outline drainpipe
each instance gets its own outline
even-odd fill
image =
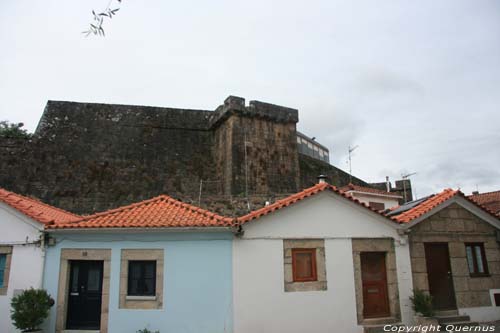
[[[38,288],[42,288],[44,279],[44,270],[45,264],[46,252],[45,248],[46,242],[45,243],[46,233],[43,231],[42,230],[40,246],[42,252],[41,257],[42,261],[40,279]]]

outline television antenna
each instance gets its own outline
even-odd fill
[[[357,145],[353,147],[349,146],[348,149],[348,153],[349,171],[349,183],[352,183],[352,159],[351,159],[353,151],[359,147],[358,145]]]
[[[418,173],[415,172],[411,172],[413,173],[401,174],[401,176],[403,180],[403,183],[404,199],[405,204],[407,201],[406,184],[406,180],[410,177]]]

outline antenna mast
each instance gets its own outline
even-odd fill
[[[352,162],[351,158],[352,156],[352,152],[360,146],[357,145],[353,147],[349,146],[348,150],[348,154],[349,170],[349,183],[352,183]]]
[[[414,172],[412,173],[402,174],[403,183],[404,197],[404,201],[406,204],[407,200],[406,185],[406,180],[411,176],[416,174],[418,173]]]

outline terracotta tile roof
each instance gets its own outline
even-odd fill
[[[326,183],[319,183],[298,193],[292,195],[288,197],[278,201],[270,205],[254,211],[246,215],[242,216],[238,218],[238,223],[243,224],[252,220],[254,220],[278,210],[287,207],[296,203],[304,199],[326,190],[329,190],[347,199],[356,203],[361,206],[374,212],[375,213],[392,220],[391,218],[370,207],[364,203],[358,200],[351,195],[340,190],[336,187]]]
[[[348,185],[342,187],[338,190],[345,192],[353,191],[369,193],[378,194],[387,196],[391,196],[396,198],[402,198],[402,196],[397,194],[378,189],[367,187],[352,184],[348,184]]]
[[[0,187],[0,202],[2,202],[17,210],[31,218],[43,224],[60,223],[81,219],[81,216],[69,212],[44,203],[35,199],[29,198],[6,190]]]
[[[478,194],[474,194],[467,197],[470,199],[478,204],[479,204],[486,207],[500,216],[500,189],[499,191],[487,192]]]
[[[477,203],[466,196],[459,190],[446,189],[441,192],[437,194],[431,196],[414,207],[401,213],[401,214],[391,217],[401,223],[408,223],[417,218],[429,212],[441,204],[455,196],[460,196],[471,202],[488,213],[498,218],[492,210],[485,206]],[[390,211],[388,214],[390,215]]]
[[[458,190],[446,189],[438,194],[432,196],[418,205],[394,217],[397,221],[403,223],[407,223],[418,217],[419,217],[428,212],[440,204],[446,201],[457,194]]]
[[[48,229],[94,228],[156,228],[187,227],[229,227],[234,225],[235,219],[221,216],[189,204],[181,202],[165,195],[160,196],[147,200],[96,214],[86,216],[79,220],[68,223],[48,225]]]

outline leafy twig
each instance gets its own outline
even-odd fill
[[[103,26],[105,19],[112,19],[115,14],[120,10],[119,5],[121,5],[122,0],[116,0],[118,3],[116,8],[111,8],[112,2],[115,0],[110,0],[107,6],[103,11],[96,13],[96,11],[92,9],[92,17],[93,15],[92,23],[89,24],[89,28],[85,31],[81,32],[87,37],[90,35],[101,36],[105,36],[105,32]]]

